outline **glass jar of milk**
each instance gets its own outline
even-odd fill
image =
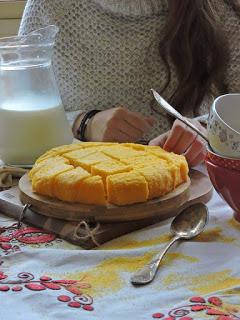
[[[37,158],[46,151],[55,146],[71,143],[73,139],[72,132],[66,117],[54,76],[51,64],[51,60],[55,38],[58,31],[57,26],[50,26],[37,30],[25,36],[20,36],[0,39],[0,157],[6,164],[22,166],[31,166]]]

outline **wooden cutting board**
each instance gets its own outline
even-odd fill
[[[31,184],[27,175],[23,176],[19,181],[20,197],[21,201],[25,204],[28,203],[32,205],[32,210],[37,213],[50,217],[55,218],[72,221],[79,221],[84,220],[88,222],[101,222],[105,223],[131,221],[149,219],[160,217],[165,219],[172,216],[184,207],[190,204],[201,201],[204,202],[208,201],[211,196],[212,189],[212,185],[208,177],[199,171],[191,170],[190,173],[190,179],[175,190],[167,195],[166,196],[143,203],[125,206],[116,206],[112,205],[104,206],[99,206],[87,205],[76,203],[73,204],[43,196],[38,195],[32,192]]]

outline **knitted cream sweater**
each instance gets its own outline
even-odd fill
[[[166,78],[166,71],[164,65],[159,56],[158,47],[161,31],[165,24],[168,9],[166,0],[28,0],[19,31],[20,35],[50,24],[56,24],[60,29],[55,48],[53,60],[54,68],[65,109],[71,115],[75,116],[77,110],[103,109],[120,104],[126,106],[133,111],[137,111],[146,114],[153,114],[150,108],[151,95],[150,88],[160,89],[165,82]],[[240,22],[233,12],[222,0],[218,0],[219,16],[229,35],[229,42],[231,50],[231,61],[227,76],[228,85],[231,91],[240,92]],[[156,125],[151,134],[151,138],[169,129],[170,125],[168,117],[155,115],[158,119]],[[173,79],[165,95],[166,99],[170,96],[177,84],[176,76],[173,71]],[[208,107],[205,102],[201,109],[201,113],[205,113]],[[192,111],[187,111],[184,115],[192,117]]]

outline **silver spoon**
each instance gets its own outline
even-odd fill
[[[130,279],[131,283],[137,285],[141,285],[149,283],[154,279],[160,263],[163,257],[167,251],[173,244],[175,242],[180,239],[185,240],[190,239],[196,236],[203,231],[208,221],[208,210],[205,204],[201,203],[197,203],[192,205],[185,209],[176,216],[172,222],[170,231],[174,236],[172,240],[168,244],[163,251],[159,253],[155,256],[151,262],[141,269],[136,272]]]
[[[184,117],[174,108],[161,96],[160,96],[158,92],[157,92],[153,89],[150,90],[154,93],[153,94],[155,99],[162,108],[168,113],[179,120],[184,123],[197,133],[206,141],[209,143],[208,138],[194,125],[190,122]]]

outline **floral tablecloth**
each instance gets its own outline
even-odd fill
[[[169,232],[170,220],[165,221],[127,235],[109,242],[95,250],[87,251],[56,238],[53,234],[49,234],[35,228],[24,226],[18,230],[14,221],[1,213],[0,218],[0,320],[43,320],[64,319],[71,320],[98,319],[102,320],[115,319],[161,319],[170,320],[211,319],[226,320],[240,319],[240,225],[233,218],[233,212],[229,207],[215,192],[212,199],[208,204],[210,215],[210,221],[205,231],[194,240],[179,243],[171,248],[162,263],[155,280],[150,284],[140,287],[134,287],[129,280],[131,275],[150,260],[155,254],[165,246],[170,237]]]

